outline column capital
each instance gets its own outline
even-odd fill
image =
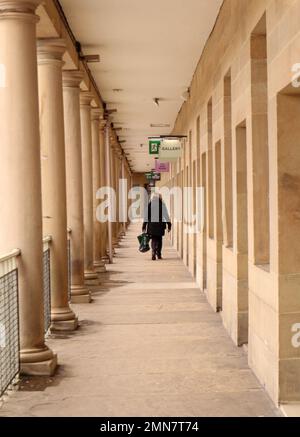
[[[87,107],[91,107],[91,103],[93,99],[94,98],[92,93],[88,91],[82,91],[80,94],[80,104],[82,107],[87,106]]]
[[[79,88],[84,76],[83,72],[80,70],[63,70],[63,87],[68,88]]]
[[[35,22],[39,21],[39,17],[35,13],[36,9],[43,0],[0,0],[0,20],[7,19],[24,19],[29,20]]]
[[[36,10],[36,9],[42,1],[43,0],[0,0],[0,11],[22,12],[31,12]]]
[[[99,108],[93,108],[92,111],[91,115],[92,119],[92,121],[100,121],[100,118],[103,114],[103,110]]]
[[[53,62],[57,61],[62,62],[62,57],[66,50],[66,44],[64,39],[56,38],[43,38],[37,40],[37,48],[38,62],[39,64],[44,63]]]

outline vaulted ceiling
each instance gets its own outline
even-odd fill
[[[60,0],[64,13],[77,40],[81,43],[84,54],[100,54],[101,63],[89,64],[101,94],[109,109],[118,109],[112,118],[115,127],[122,128],[117,133],[128,156],[132,169],[137,172],[147,171],[154,166],[153,157],[148,155],[148,136],[155,135],[170,134],[183,101],[182,96],[189,86],[198,61],[216,20],[223,0]],[[165,127],[151,127],[151,125],[165,125]],[[158,99],[158,106],[153,102],[154,98]]]

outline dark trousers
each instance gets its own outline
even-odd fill
[[[161,256],[163,241],[163,237],[161,236],[152,236],[152,241],[151,245],[152,247],[152,251],[153,255]]]

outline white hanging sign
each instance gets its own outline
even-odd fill
[[[161,144],[159,154],[159,160],[162,161],[172,161],[177,159],[181,157],[182,153],[182,148],[181,141],[177,139],[166,139],[161,142]]]

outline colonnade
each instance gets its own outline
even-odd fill
[[[113,227],[111,244],[116,245],[128,223],[100,223],[96,218],[97,201],[96,194],[100,186],[111,185],[118,191],[118,177],[123,176],[130,186],[131,172],[114,132],[110,121],[106,119],[105,107],[96,107],[92,91],[80,89],[84,74],[81,70],[64,70],[65,41],[60,38],[36,39],[37,16],[35,12],[41,0],[0,0],[0,61],[2,74],[0,92],[1,117],[0,122],[1,141],[0,152],[0,198],[2,203],[0,217],[0,253],[6,253],[16,248],[22,250],[18,265],[21,372],[30,375],[50,375],[54,373],[57,363],[57,355],[45,344],[43,294],[43,254],[42,241],[44,236],[51,235],[51,330],[74,331],[78,325],[77,316],[70,306],[68,291],[68,275],[67,230],[70,229],[71,251],[71,303],[91,303],[90,286],[101,282],[101,273],[105,272],[105,263],[113,260],[107,256],[112,250],[109,245],[109,226]],[[107,152],[111,168],[108,174],[105,163]]]

